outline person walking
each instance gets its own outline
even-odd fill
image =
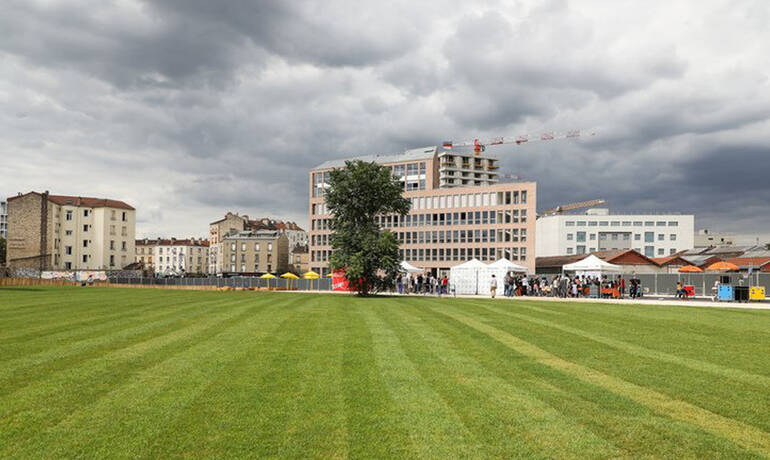
[[[494,299],[496,294],[497,284],[497,280],[494,274],[492,276],[491,274],[490,285],[490,290],[491,298]]]

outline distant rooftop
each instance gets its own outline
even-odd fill
[[[431,159],[440,149],[436,146],[425,147],[407,150],[399,154],[378,154],[354,157],[352,158],[338,159],[327,161],[313,168],[315,170],[324,169],[339,168],[345,166],[345,161],[361,160],[367,162],[375,162],[379,164],[404,162]]]

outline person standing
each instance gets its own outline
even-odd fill
[[[490,290],[491,298],[495,298],[497,286],[497,280],[494,274],[492,276],[491,274],[490,285]]]
[[[403,278],[401,274],[400,273],[397,277],[396,281],[397,287],[397,291],[399,294],[403,294]]]

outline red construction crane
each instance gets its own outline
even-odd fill
[[[449,141],[443,142],[443,148],[447,150],[457,147],[464,147],[473,146],[475,155],[484,151],[487,145],[497,145],[514,144],[519,145],[531,142],[594,136],[596,133],[592,131],[586,132],[579,130],[571,130],[562,133],[546,132],[537,136],[523,135],[512,137],[497,137],[487,141],[478,139],[456,143]]]

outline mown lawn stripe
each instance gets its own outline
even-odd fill
[[[413,302],[410,310],[441,331],[456,344],[457,348],[473,356],[488,369],[513,385],[525,389],[553,407],[578,424],[613,442],[632,457],[647,456],[674,458],[694,456],[701,457],[751,457],[751,452],[726,439],[696,427],[655,412],[644,405],[545,365],[520,354],[484,333],[445,315],[438,315],[431,311],[431,307],[442,309],[450,307],[442,300],[426,299],[419,304]]]
[[[347,316],[347,324],[345,328],[345,345],[342,358],[343,374],[342,388],[344,393],[349,456],[355,458],[413,458],[418,455],[409,437],[410,427],[403,423],[401,415],[395,409],[395,403],[378,368],[373,335],[364,318],[363,309],[370,308],[363,300],[346,306]]]
[[[488,456],[483,443],[471,433],[449,403],[427,383],[418,370],[418,365],[407,354],[397,334],[381,317],[377,310],[384,308],[372,306],[368,308],[362,308],[364,319],[372,335],[374,355],[381,379],[403,424],[409,427],[409,437],[418,457],[425,458],[476,458]]]
[[[257,344],[296,312],[295,305],[301,301],[295,297],[275,300],[266,308],[250,308],[247,315],[234,322],[222,325],[215,334],[164,360],[135,374],[131,380],[100,396],[99,399],[76,410],[55,426],[41,434],[29,451],[20,450],[22,456],[35,456],[43,453],[56,457],[78,457],[90,452],[98,456],[108,456],[115,442],[123,446],[121,456],[134,457],[144,455],[160,433],[181,414],[194,409],[191,405],[202,392],[208,390],[219,391],[211,387],[211,382],[222,374],[238,373],[236,364]]]
[[[403,305],[388,316],[389,320],[407,326],[399,331],[402,342],[411,344],[410,353],[421,357],[418,362],[428,364],[422,374],[444,395],[445,399],[453,401],[456,412],[467,414],[466,426],[477,429],[476,435],[499,450],[489,452],[493,456],[505,456],[506,452],[515,451],[531,456],[556,456],[562,458],[584,457],[588,451],[593,458],[621,457],[625,453],[610,442],[564,416],[536,397],[525,388],[516,386],[483,366],[465,351],[455,347],[450,337],[438,330],[433,322],[424,320],[418,306]]]
[[[485,333],[508,346],[519,353],[559,370],[637,401],[664,415],[698,426],[705,430],[727,438],[740,445],[766,456],[770,456],[770,434],[750,425],[719,415],[683,401],[673,399],[664,394],[655,391],[562,359],[530,343],[499,329],[474,319],[462,313],[446,310],[436,310]]]
[[[115,386],[125,384],[138,372],[183,351],[192,345],[216,335],[220,328],[237,322],[250,314],[248,305],[242,305],[245,298],[236,300],[237,306],[212,313],[205,320],[193,321],[180,325],[149,339],[136,342],[101,356],[51,374],[46,378],[0,399],[0,433],[0,446],[7,445],[56,423],[87,401],[92,401],[113,390]]]
[[[131,319],[132,324],[115,330],[121,324],[108,324],[108,329],[91,333],[87,339],[69,341],[64,345],[58,345],[59,337],[44,351],[5,362],[0,369],[0,396],[32,384],[39,379],[45,378],[54,372],[74,366],[83,361],[100,357],[105,354],[143,340],[152,338],[166,330],[170,330],[206,315],[214,308],[227,305],[228,301],[220,299],[216,304],[186,306],[182,308],[161,309],[156,315],[147,315]],[[16,348],[11,348],[8,353],[12,355]]]
[[[509,310],[505,310],[481,303],[477,303],[476,306],[498,313],[579,336],[633,355],[671,363],[692,369],[717,375],[750,384],[764,386],[770,391],[770,377],[746,372],[736,368],[730,368],[717,364],[680,356],[641,346],[589,332],[585,330],[522,314]]]

